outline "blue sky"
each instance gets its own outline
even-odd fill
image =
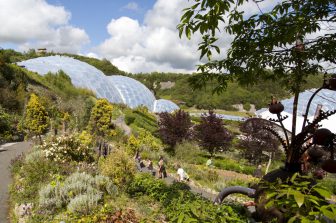
[[[200,63],[199,58],[200,54],[197,50],[198,44],[201,40],[201,36],[196,34],[191,40],[179,37],[176,27],[179,23],[183,9],[189,6],[194,1],[181,0],[58,0],[0,0],[0,47],[7,48],[12,48],[19,51],[26,51],[30,49],[47,48],[48,51],[79,54],[99,58],[105,58],[109,60],[120,69],[131,73],[160,72],[178,72],[189,73],[196,71],[196,66]],[[227,50],[233,38],[224,38],[220,46],[223,53]],[[252,13],[259,10],[252,1],[243,6]],[[274,1],[263,1],[268,5]]]
[[[106,25],[113,19],[117,19],[123,16],[126,16],[143,22],[143,19],[146,12],[154,6],[155,0],[136,0],[128,2],[124,0],[55,0],[47,0],[48,3],[58,6],[63,6],[66,10],[71,12],[71,18],[70,23],[75,26],[79,27],[84,28],[90,37],[92,45],[97,45],[109,36],[106,30]]]

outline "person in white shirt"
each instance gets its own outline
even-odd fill
[[[188,179],[186,178],[188,178],[186,173],[183,168],[179,165],[178,166],[177,173],[179,177],[179,181],[182,182],[186,180]]]

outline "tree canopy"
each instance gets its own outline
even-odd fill
[[[208,115],[204,114],[201,118],[201,122],[200,124],[195,126],[195,134],[196,138],[199,142],[200,146],[205,150],[209,152],[211,156],[213,156],[215,152],[216,152],[221,149],[228,149],[228,147],[233,137],[230,133],[224,126],[222,119],[218,118],[215,113],[211,110],[210,110]]]
[[[276,3],[266,11],[261,10],[257,13],[252,15],[247,11],[243,11],[242,6],[246,4],[258,4],[265,1],[240,0],[236,1],[228,0],[191,0],[194,4],[190,7],[185,9],[179,25],[180,36],[184,34],[189,38],[198,31],[204,39],[198,44],[201,57],[207,56],[208,62],[199,66],[201,73],[192,79],[192,84],[196,87],[203,87],[206,81],[214,79],[218,81],[217,90],[223,90],[226,86],[228,80],[235,79],[244,84],[250,84],[265,79],[272,79],[277,80],[286,86],[295,93],[299,91],[306,76],[326,70],[322,63],[334,65],[336,52],[334,50],[336,45],[335,34],[333,26],[336,21],[336,3],[332,0],[287,0]],[[221,56],[222,60],[212,60],[213,52],[221,53],[219,42],[224,39],[234,37],[228,52]]]
[[[190,138],[191,136],[191,129],[190,129],[192,125],[191,120],[189,113],[183,111],[183,110],[179,110],[174,113],[170,113],[166,112],[162,113],[159,114],[159,133],[161,138],[163,142],[167,144],[172,148],[179,142],[183,142],[182,141]]]
[[[178,27],[181,37],[184,33],[189,39],[194,34],[199,32],[203,39],[199,44],[199,49],[202,57],[207,56],[208,62],[199,66],[200,73],[191,78],[192,85],[196,88],[202,87],[210,80],[216,80],[217,84],[215,91],[220,91],[225,89],[229,80],[236,80],[242,84],[250,84],[269,79],[277,81],[294,93],[292,132],[292,136],[296,136],[296,121],[298,97],[307,76],[329,71],[334,68],[336,57],[335,47],[336,43],[334,25],[336,21],[336,2],[332,0],[285,0],[275,4],[264,11],[259,8],[259,13],[252,14],[248,11],[243,11],[242,6],[246,4],[258,4],[267,0],[252,1],[248,0],[192,0],[193,5],[185,9]],[[219,42],[226,38],[233,38],[230,48],[222,55],[220,60],[212,60],[213,50],[220,54],[220,46]]]

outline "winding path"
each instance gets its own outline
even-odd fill
[[[9,167],[10,167],[11,160],[15,158],[17,156],[26,151],[30,148],[32,144],[29,142],[21,142],[17,143],[8,143],[1,146],[0,147],[0,221],[1,223],[5,223],[9,222],[8,215],[9,206],[8,205],[8,200],[9,196],[8,191],[9,184],[11,183],[11,176]]]

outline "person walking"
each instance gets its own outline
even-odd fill
[[[167,176],[167,174],[163,158],[164,157],[160,156],[158,164],[159,168],[159,174],[158,172],[159,176],[157,177],[162,178],[166,178]]]
[[[148,163],[147,168],[150,173],[154,176],[155,176],[155,172],[153,167],[153,163],[150,158],[149,160],[148,158]]]

